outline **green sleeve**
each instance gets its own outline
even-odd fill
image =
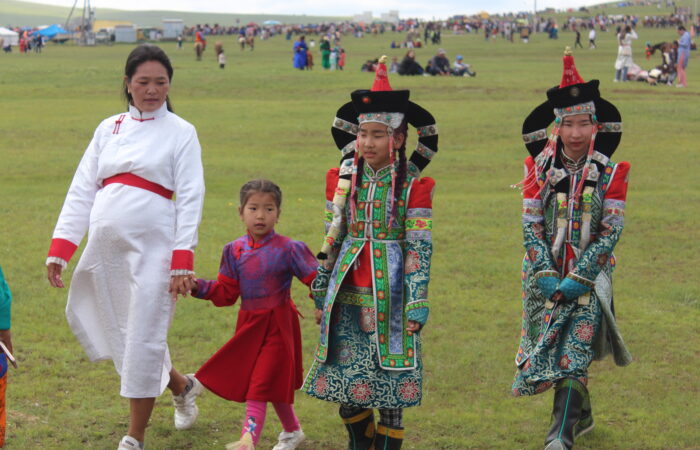
[[[8,285],[5,280],[3,272],[0,266],[0,330],[10,329],[11,319],[11,313],[12,295]]]

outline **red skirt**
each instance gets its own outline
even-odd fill
[[[284,304],[271,309],[261,310],[239,310],[235,333],[233,337],[210,358],[195,374],[196,378],[211,391],[223,398],[242,403],[249,400],[272,402],[294,403],[294,391],[302,387],[303,377],[300,328],[297,309],[291,300]]]

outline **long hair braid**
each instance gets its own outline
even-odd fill
[[[399,127],[393,132],[396,134],[403,134],[404,138],[402,146],[398,150],[399,162],[395,180],[395,184],[393,187],[393,197],[394,199],[392,207],[391,216],[396,218],[397,206],[403,187],[404,182],[406,181],[407,175],[406,143],[408,135],[407,134],[408,126],[407,121],[405,118]]]
[[[356,182],[352,200],[356,206],[358,202],[358,193],[360,188],[362,184],[362,178],[364,166],[364,157],[359,157],[357,164],[357,171]]]
[[[393,187],[393,194],[394,200],[392,210],[392,217],[396,217],[397,207],[400,196],[403,189],[403,185],[406,180],[407,176],[407,162],[405,149],[405,145],[398,149],[399,162],[395,181],[395,185]]]

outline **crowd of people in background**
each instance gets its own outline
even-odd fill
[[[343,70],[345,65],[345,50],[339,46],[340,39],[327,35],[322,37],[319,47],[321,59],[321,67],[325,70]],[[312,40],[307,44],[305,35],[301,35],[293,45],[293,67],[300,70],[313,70],[314,62],[313,54],[310,48],[315,46],[315,41]],[[331,46],[331,40],[335,41],[336,45]]]
[[[615,81],[647,81],[652,84],[672,84],[677,80],[679,86],[685,86],[685,72],[692,44],[690,36],[700,33],[700,15],[693,17],[686,8],[679,8],[670,0],[666,0],[666,7],[674,7],[673,13],[641,16],[626,14],[610,14],[603,9],[595,14],[580,15],[591,11],[581,8],[579,14],[569,16],[559,24],[554,18],[544,15],[534,18],[528,13],[488,15],[457,16],[441,21],[424,21],[417,19],[403,19],[395,23],[359,23],[348,21],[308,24],[256,23],[252,22],[232,25],[200,24],[185,28],[178,38],[178,48],[182,48],[183,41],[199,40],[205,42],[207,36],[236,35],[241,50],[254,50],[255,39],[266,40],[280,35],[293,42],[292,67],[301,70],[313,70],[315,55],[324,71],[343,70],[346,64],[346,52],[340,42],[347,37],[379,37],[386,33],[401,34],[401,39],[392,38],[389,48],[394,49],[406,49],[404,56],[392,55],[389,71],[400,75],[451,76],[475,77],[476,72],[461,54],[456,56],[452,65],[446,53],[441,47],[427,60],[418,62],[415,50],[433,46],[440,47],[444,33],[461,34],[482,34],[486,42],[500,39],[513,43],[517,41],[528,43],[532,33],[544,33],[551,39],[559,39],[560,31],[573,33],[572,47],[593,50],[597,48],[596,40],[599,33],[615,32],[618,43],[618,53],[615,63]],[[662,56],[662,63],[645,71],[633,60],[632,43],[638,36],[637,27],[652,28],[674,27],[679,30],[679,40],[646,45],[647,59],[658,50]],[[20,35],[18,49],[21,53],[41,52],[46,41],[36,29],[16,28]],[[377,59],[364,61],[359,67],[362,71],[375,72]],[[0,38],[0,46],[6,52],[12,52],[12,47],[7,39]],[[222,51],[217,51],[216,56],[220,67],[225,68],[226,59]],[[690,23],[688,31],[684,26]]]

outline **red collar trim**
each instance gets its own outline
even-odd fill
[[[143,119],[132,116],[131,115],[131,119],[135,120],[139,122],[143,122],[153,120],[155,120],[155,117],[147,118]]]
[[[252,249],[257,249],[262,247],[268,243],[272,239],[275,234],[274,229],[269,232],[269,233],[262,237],[259,241],[255,242],[253,237],[248,231],[247,236],[248,246]]]

